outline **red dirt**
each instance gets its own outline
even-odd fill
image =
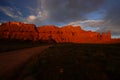
[[[32,48],[19,50],[9,52],[1,53],[0,56],[0,77],[4,78],[8,77],[15,71],[22,66],[28,61],[32,58],[38,55],[44,50],[50,47],[52,45],[48,45],[44,46],[36,47]]]

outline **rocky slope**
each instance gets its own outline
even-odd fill
[[[26,24],[19,22],[6,22],[8,23],[4,23],[0,25],[0,38],[3,39],[14,39],[21,40],[26,41],[24,40],[37,41],[49,42],[64,43],[110,43],[112,40],[113,44],[116,40],[111,39],[111,34],[109,30],[107,33],[103,33],[101,34],[97,32],[88,31],[82,30],[80,26],[72,26],[70,25],[64,26],[60,28],[57,28],[59,27],[53,25],[49,25],[37,27],[33,24]],[[120,42],[119,38],[118,40],[117,38],[117,42]]]

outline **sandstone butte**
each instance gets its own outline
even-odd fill
[[[5,22],[7,23],[2,23],[0,26],[0,39],[20,40],[25,41],[27,40],[36,42],[37,41],[47,42],[51,43],[49,42],[62,43],[107,43],[105,44],[114,43],[120,43],[120,39],[112,39],[111,37],[111,33],[109,30],[107,33],[103,33],[101,34],[97,32],[88,31],[82,30],[80,26],[74,26],[70,25],[64,26],[60,28],[56,26],[52,25],[48,25],[37,27],[33,24],[27,24],[20,22]]]

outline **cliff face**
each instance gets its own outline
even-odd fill
[[[0,38],[5,39],[11,39],[24,40],[22,41],[26,40],[37,41],[50,42],[63,43],[67,43],[65,42],[70,43],[109,43],[111,40],[111,33],[109,32],[105,34],[105,33],[100,34],[100,33],[97,32],[87,31],[82,30],[80,26],[76,26],[76,27],[70,25],[66,26],[64,26],[61,28],[59,28],[53,25],[43,26],[37,27],[33,24],[26,24],[19,22],[7,22],[9,23],[4,23],[1,25],[0,26]]]
[[[33,24],[26,24],[19,22],[7,22],[9,23],[4,23],[1,25],[0,26],[0,38],[7,39],[11,39],[26,40],[30,40],[37,41],[38,39],[38,34],[36,28],[37,27]]]
[[[100,35],[100,33],[88,31],[85,31],[80,28],[80,26],[72,27],[74,26],[68,25],[70,26],[65,26],[61,28],[57,28],[56,26],[43,26],[38,28],[39,35],[39,39],[41,39],[43,41],[54,41],[58,43],[66,43],[64,42],[72,43],[70,42],[75,43],[99,43],[106,42],[111,40],[111,35],[109,31],[107,34],[104,34]]]

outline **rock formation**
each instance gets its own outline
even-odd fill
[[[64,26],[60,28],[56,26],[52,25],[49,25],[37,27],[33,24],[26,24],[19,22],[6,22],[8,23],[4,23],[0,25],[0,38],[3,39],[14,39],[21,40],[26,41],[24,40],[37,41],[49,42],[64,43],[109,43],[112,41],[110,40],[115,41],[111,39],[111,34],[109,30],[107,33],[103,33],[101,34],[97,32],[87,31],[82,30],[80,26],[72,26],[70,25]]]
[[[38,27],[39,37],[40,40],[43,41],[53,41],[59,43],[101,43],[106,42],[111,40],[111,33],[109,32],[106,34],[102,34],[102,35],[99,33],[90,31],[86,31],[82,30],[80,26],[75,26],[77,27],[69,25],[68,26],[64,26],[61,28],[59,28],[53,25],[49,26],[44,26]]]
[[[0,25],[0,38],[5,39],[10,39],[25,40],[31,40],[35,41],[38,40],[38,35],[36,26],[33,24],[26,24],[19,22],[7,22],[9,23],[4,23]]]

